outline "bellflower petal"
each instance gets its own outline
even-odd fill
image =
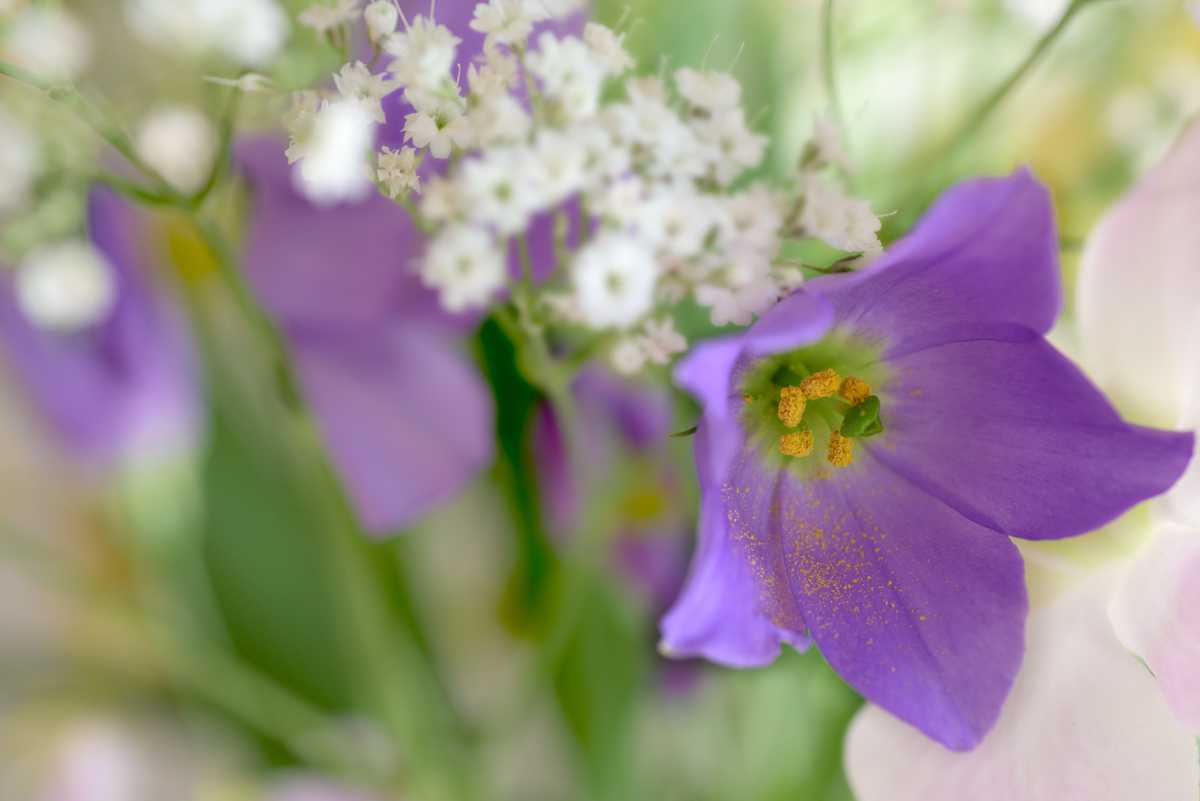
[[[705,405],[697,437],[697,467],[706,504],[694,577],[662,626],[665,652],[699,654],[734,665],[761,664],[771,650],[727,650],[728,630],[770,623],[796,639],[813,638],[836,670],[865,696],[955,751],[973,748],[994,724],[1020,664],[1027,605],[1020,558],[1008,535],[1041,538],[1079,535],[1169,487],[1183,471],[1192,450],[1192,437],[1126,425],[1073,366],[1042,339],[1061,305],[1054,222],[1047,193],[1023,170],[1006,179],[975,180],[947,192],[913,234],[863,273],[819,279],[783,302],[744,335],[697,348],[677,371],[677,381]],[[818,434],[830,454],[814,453]],[[831,326],[823,305],[835,312]]]
[[[875,706],[865,707],[851,724],[846,740],[845,765],[851,785],[859,801],[1008,801],[1019,798],[1023,801],[1122,801],[1133,798],[1178,801],[1195,798],[1200,777],[1196,741],[1172,719],[1152,676],[1117,642],[1103,611],[1112,586],[1111,575],[1099,574],[1028,619],[1026,659],[998,723],[974,752],[954,754]]]
[[[111,191],[97,186],[89,195],[88,222],[92,242],[115,270],[116,301],[107,318],[85,330],[68,334],[46,331],[30,322],[17,304],[9,271],[5,271],[0,290],[0,332],[7,355],[66,444],[81,457],[106,461],[190,445],[197,438],[201,424],[201,403],[197,359],[181,312],[149,287],[139,249],[135,212]]]
[[[1139,555],[1112,604],[1111,615],[1118,635],[1129,649],[1143,657],[1155,676],[1171,710],[1180,724],[1195,735],[1200,736],[1200,683],[1197,679],[1196,667],[1200,662],[1200,531],[1169,523],[1163,525]]]
[[[441,310],[435,293],[425,290],[407,263],[422,250],[422,239],[401,207],[377,195],[357,205],[322,209],[295,193],[281,145],[266,140],[243,142],[238,149],[239,162],[255,190],[255,212],[245,249],[245,266],[254,287],[289,339],[304,389],[358,515],[368,529],[379,535],[409,524],[449,498],[492,459],[494,407],[488,386],[451,343],[450,334],[471,324],[471,318],[450,316]]]
[[[1196,253],[1200,252],[1200,226],[1195,225],[1200,209],[1200,120],[1186,130],[1165,158],[1103,216],[1090,235],[1082,256],[1077,285],[1077,303],[1083,365],[1123,412],[1140,422],[1163,426],[1176,426],[1191,387],[1200,374],[1200,271],[1196,267]]]
[[[893,357],[945,343],[982,339],[1015,342],[1031,340],[1049,331],[1062,308],[1063,292],[1058,267],[1058,237],[1049,196],[1028,170],[1022,169],[1007,179],[982,179],[966,182],[946,191],[907,237],[895,244],[873,267],[862,272],[814,279],[808,285],[834,302],[840,323],[888,341],[885,356]]]
[[[946,344],[894,360],[899,375],[885,402],[892,422],[888,432],[864,443],[876,458],[976,522],[1011,536],[1036,540],[1069,537],[1098,528],[1142,500],[1168,489],[1188,464],[1190,436],[1127,425],[1079,370],[1043,339],[1021,343],[975,341]]]

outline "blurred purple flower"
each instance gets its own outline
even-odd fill
[[[661,623],[664,650],[743,668],[772,662],[782,641],[804,650],[814,640],[833,668],[864,696],[954,750],[972,749],[995,723],[1021,662],[1027,605],[1021,558],[1008,536],[1039,540],[1074,536],[1101,526],[1138,502],[1168,489],[1186,467],[1193,437],[1127,425],[1078,370],[1043,339],[1062,307],[1056,231],[1048,193],[1024,170],[1007,179],[970,181],[947,192],[913,232],[868,271],[813,280],[764,316],[742,336],[703,343],[679,368],[678,381],[705,404],[695,445],[703,496],[698,550],[687,589]],[[775,365],[804,362],[814,369],[851,363],[859,377],[874,375],[884,432],[854,442],[854,464],[834,469],[816,455],[798,459],[781,455]],[[759,380],[760,398],[748,393],[752,380]]]
[[[110,190],[98,187],[91,189],[88,204],[88,226],[92,244],[112,266],[116,298],[106,318],[82,330],[68,333],[47,330],[30,321],[17,302],[12,270],[0,270],[0,337],[12,364],[70,450],[84,459],[105,462],[183,448],[196,441],[201,427],[201,397],[195,351],[181,312],[150,285],[139,247],[136,212]]]
[[[265,306],[280,323],[291,346],[303,388],[359,516],[369,530],[380,535],[412,523],[452,496],[493,457],[493,405],[489,388],[455,343],[455,335],[473,324],[469,319],[451,317],[440,309],[435,294],[423,288],[409,265],[424,243],[403,208],[376,194],[360,203],[327,208],[314,205],[294,191],[282,145],[274,140],[250,140],[238,144],[238,161],[255,191],[255,209],[243,257],[249,277]]]

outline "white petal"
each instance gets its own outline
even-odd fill
[[[1155,502],[1156,510],[1173,522],[1196,529],[1200,529],[1200,445],[1184,474],[1170,491]],[[1184,404],[1177,428],[1194,430],[1200,439],[1200,368],[1197,373]],[[1200,365],[1200,352],[1194,352],[1195,361]],[[1200,308],[1196,312],[1200,316]]]
[[[1195,801],[1200,777],[1196,741],[1172,718],[1154,677],[1121,646],[1107,620],[1104,607],[1112,586],[1112,574],[1107,570],[1080,585],[1028,620],[1026,659],[996,727],[972,753],[953,753],[876,707],[868,706],[856,716],[848,733],[845,758],[848,777],[859,801],[1125,801],[1132,799]]]
[[[1196,260],[1200,245],[1200,120],[1184,133],[1166,157],[1096,225],[1087,243],[1080,266],[1077,297],[1083,361],[1085,367],[1125,415],[1136,421],[1170,428],[1176,425],[1196,370],[1200,368],[1200,273]]]
[[[1200,735],[1200,531],[1169,524],[1160,528],[1131,569],[1109,611],[1117,633],[1128,648],[1142,656],[1157,677],[1168,704],[1179,722],[1192,733]]]

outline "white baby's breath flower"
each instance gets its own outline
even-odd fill
[[[141,121],[134,132],[134,143],[141,157],[179,191],[190,195],[203,188],[210,175],[219,144],[219,136],[215,125],[203,114],[194,108],[181,106],[161,109]]]
[[[647,360],[647,356],[638,337],[622,337],[614,345],[609,352],[608,359],[610,366],[619,374],[629,376],[637,375],[643,368]]]
[[[399,88],[398,82],[388,81],[383,74],[371,74],[370,70],[359,60],[352,64],[346,63],[339,72],[334,74],[335,85],[344,100],[359,104],[376,123],[385,123],[386,118],[382,108],[382,98]]]
[[[758,166],[768,143],[768,137],[753,133],[745,126],[742,109],[738,107],[713,114],[707,118],[694,121],[693,126],[697,131],[701,142],[709,147],[709,165],[718,184],[726,186],[745,170]]]
[[[269,77],[256,73],[246,73],[236,79],[230,79],[213,76],[203,76],[203,80],[213,83],[233,87],[245,93],[271,94],[280,90],[277,83]]]
[[[491,234],[479,228],[467,226],[453,226],[446,229],[430,243],[420,274],[425,285],[438,290],[442,307],[451,312],[458,312],[469,308],[485,306],[499,289],[503,287],[506,277],[505,263],[502,252],[497,246]]]
[[[390,195],[394,199],[408,188],[420,192],[420,182],[416,172],[415,157],[416,153],[412,147],[404,147],[397,151],[383,146],[378,156],[378,165],[377,176],[378,180],[386,185]]]
[[[619,76],[635,65],[635,61],[623,47],[624,34],[617,35],[609,27],[589,21],[584,28],[584,40],[592,50],[595,59],[610,76]]]
[[[291,164],[302,158],[311,139],[316,115],[320,109],[322,101],[317,93],[311,89],[294,93],[292,108],[282,116],[282,125],[289,135],[290,142],[285,154]]]
[[[124,0],[125,16],[132,31],[144,43],[165,53],[193,57],[211,51],[219,52],[236,63],[244,66],[261,67],[271,62],[281,50],[286,40],[290,25],[288,16],[275,0]]]
[[[572,134],[544,128],[538,135],[534,147],[533,159],[538,206],[547,207],[555,205],[581,189],[585,178],[586,152],[579,142]]]
[[[465,213],[478,224],[492,226],[502,235],[516,234],[526,227],[532,214],[538,207],[540,200],[536,183],[537,176],[528,147],[499,148],[488,151],[483,158],[471,159],[464,163],[460,177]]]
[[[374,188],[366,158],[374,139],[374,122],[361,105],[347,101],[332,103],[325,101],[313,116],[303,146],[289,148],[288,154],[291,161],[301,159],[300,169],[293,173],[293,186],[312,202],[323,205],[357,201],[369,195]]]
[[[862,252],[866,255],[882,250],[876,233],[883,227],[878,217],[870,211],[870,205],[868,201],[862,200],[853,200],[848,207],[848,218],[847,235],[848,245],[845,249],[852,252]]]
[[[674,76],[680,94],[688,102],[691,110],[711,114],[717,114],[739,107],[741,88],[737,81],[728,73],[707,72],[701,73],[686,67],[677,71]]]
[[[658,266],[650,250],[642,243],[632,238],[606,232],[577,252],[570,274],[575,297],[582,317],[587,324],[595,328],[627,328],[633,326],[652,309],[658,273]]]
[[[603,219],[622,227],[637,220],[646,202],[646,190],[643,181],[635,175],[627,175],[604,187],[597,195],[591,205],[592,211]]]
[[[303,25],[313,28],[318,38],[324,41],[339,41],[341,29],[359,16],[358,0],[335,0],[334,5],[330,6],[318,3],[311,6],[297,15],[297,21]]]
[[[395,57],[388,68],[402,85],[421,91],[430,91],[451,80],[450,72],[455,62],[457,47],[462,40],[452,34],[449,29],[433,20],[418,15],[405,30],[392,33],[382,40],[383,49]]]
[[[113,267],[98,249],[83,241],[70,240],[41,246],[27,254],[18,267],[15,278],[16,298],[20,309],[30,321],[45,329],[63,333],[78,332],[108,318],[116,299],[116,279]]]
[[[732,226],[728,238],[721,243],[724,248],[736,242],[755,249],[769,257],[773,257],[778,250],[780,241],[779,233],[783,223],[779,199],[764,183],[755,183],[747,190],[727,197],[724,202],[725,208]]]
[[[586,44],[571,35],[560,40],[547,30],[538,37],[538,51],[526,55],[526,67],[541,80],[541,86],[546,97],[556,101],[558,106],[568,119],[575,120],[591,116],[597,112],[600,93],[605,76],[604,68],[596,59]]]
[[[0,111],[0,177],[0,217],[23,210],[31,199],[35,183],[43,168],[42,150],[38,139],[25,127]]]
[[[881,227],[879,220],[870,210],[868,202],[847,196],[841,184],[826,183],[814,174],[805,174],[804,179],[804,206],[799,220],[804,234],[819,238],[836,248],[851,252],[870,251],[876,249],[879,245],[876,233]]]
[[[364,17],[367,27],[369,41],[374,45],[378,45],[383,38],[395,32],[399,18],[399,9],[393,0],[373,0],[364,11]]]
[[[6,58],[16,64],[33,70],[57,80],[76,78],[90,63],[93,48],[91,38],[87,30],[77,18],[59,5],[43,7],[30,6],[5,33],[3,42]]]
[[[423,218],[432,222],[447,222],[464,217],[464,202],[459,182],[445,179],[438,175],[433,175],[428,180],[422,192],[422,200],[420,210]]]
[[[519,63],[513,56],[504,53],[497,49],[491,49],[484,54],[485,63],[478,66],[472,63],[468,70],[468,83],[470,92],[477,97],[505,94],[516,82]]]
[[[659,321],[647,320],[643,327],[643,333],[637,338],[647,360],[655,364],[662,365],[668,364],[672,355],[686,351],[688,346],[687,340],[675,329],[674,320],[668,316]]]
[[[463,149],[470,148],[475,142],[475,134],[467,118],[463,116],[462,108],[455,102],[406,90],[405,97],[417,111],[405,116],[405,127],[406,141],[410,139],[417,148],[429,147],[430,154],[436,159],[444,159],[450,156],[453,144]]]
[[[711,307],[710,320],[714,326],[723,326],[732,322],[737,325],[749,325],[755,314],[762,314],[776,303],[780,295],[779,289],[769,276],[764,276],[753,282],[737,288],[710,284],[703,284],[696,287],[694,294],[698,304]]]
[[[703,249],[707,236],[718,222],[719,205],[709,196],[703,196],[690,189],[671,189],[660,186],[637,212],[636,223],[639,237],[659,253],[672,257],[685,259],[697,254]]]
[[[541,0],[489,0],[489,2],[477,4],[474,10],[474,17],[468,26],[473,30],[486,34],[484,49],[489,50],[497,44],[503,44],[517,50],[523,49],[535,23],[551,18],[550,14]]]
[[[810,145],[812,149],[811,162],[817,167],[832,164],[840,167],[848,173],[856,172],[856,164],[843,149],[841,129],[831,111],[823,115],[813,114],[813,133]]]
[[[497,93],[484,96],[470,112],[468,117],[480,145],[486,148],[491,147],[522,144],[527,140],[533,126],[533,121],[517,100],[507,93]]]

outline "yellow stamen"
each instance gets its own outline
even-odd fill
[[[852,440],[841,435],[839,431],[834,431],[831,435],[828,452],[828,461],[832,463],[837,467],[845,467],[854,461],[852,454]]]
[[[781,391],[781,397],[778,407],[778,417],[788,428],[794,428],[800,423],[806,406],[806,398],[803,392],[799,387],[791,386],[784,386]]]
[[[832,368],[806,377],[801,383],[800,388],[808,399],[817,399],[832,396],[837,392],[842,382],[841,378]]]
[[[780,451],[785,455],[796,457],[803,457],[809,455],[814,447],[814,438],[811,430],[789,433],[782,436],[780,442]]]
[[[843,382],[838,391],[839,396],[846,400],[850,405],[854,406],[859,404],[871,395],[871,387],[863,380],[853,376],[849,376]]]

